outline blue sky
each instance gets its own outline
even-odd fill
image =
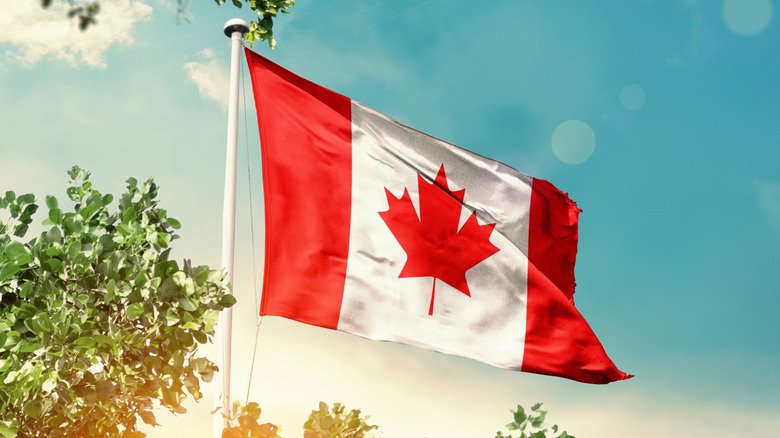
[[[735,436],[776,437],[780,428],[780,123],[780,75],[778,2],[769,0],[501,1],[479,3],[462,1],[301,1],[276,23],[277,49],[255,44],[255,50],[299,74],[414,127],[555,183],[582,207],[575,301],[614,362],[636,378],[603,386],[495,369],[477,362],[268,318],[261,327],[250,397],[263,405],[263,419],[283,425],[283,436],[300,436],[300,425],[320,400],[363,408],[389,437],[491,437],[509,421],[509,408],[541,401],[550,409],[549,419],[579,437]],[[44,13],[35,2],[4,1],[0,14],[0,190],[64,195],[66,172],[74,163],[91,170],[95,184],[105,192],[119,192],[126,177],[154,177],[162,187],[162,205],[184,224],[173,255],[202,264],[219,265],[229,43],[221,28],[229,17],[252,18],[250,11],[192,1],[183,17],[176,14],[174,0],[105,0],[97,27],[82,34],[58,12]],[[250,239],[247,164],[252,171],[257,263],[262,259],[260,164],[254,109],[249,106],[241,131],[236,281],[240,304],[235,317],[234,396],[245,398],[255,332],[254,280]],[[159,415],[162,426],[150,431],[150,437],[210,433],[211,387],[204,400],[182,416]]]

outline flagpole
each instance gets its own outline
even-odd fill
[[[249,25],[242,19],[232,19],[227,21],[223,29],[226,36],[230,38],[232,43],[228,111],[227,139],[222,231],[221,265],[228,275],[226,279],[232,288],[233,282],[235,235],[236,186],[239,87],[240,60],[243,35],[249,31]],[[218,349],[217,363],[222,379],[222,389],[215,388],[215,407],[222,407],[222,413],[229,416],[230,410],[230,386],[232,339],[232,309],[228,308],[220,312],[220,319],[216,329],[216,341]],[[223,430],[227,423],[227,419],[218,414],[214,416],[213,433],[213,438],[220,438]]]

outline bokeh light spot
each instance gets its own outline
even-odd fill
[[[742,36],[753,36],[758,34],[765,30],[771,22],[773,11],[771,0],[725,0],[723,7],[723,18],[728,28],[733,32]]]
[[[644,89],[640,86],[635,84],[624,86],[621,91],[619,97],[620,102],[623,107],[631,111],[636,111],[640,109],[644,106],[646,97]]]
[[[554,154],[562,161],[569,164],[579,164],[587,160],[593,153],[595,149],[595,134],[589,125],[579,120],[568,120],[558,125],[552,135],[551,143]]]

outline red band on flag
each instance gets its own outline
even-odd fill
[[[564,375],[572,379],[588,383],[607,383],[632,377],[617,369],[608,357],[598,339],[574,305],[573,298],[575,285],[574,270],[578,237],[577,221],[580,210],[571,199],[547,181],[534,178],[532,187],[528,251],[528,277],[527,326],[522,371],[551,375]]]
[[[262,147],[264,193],[266,208],[266,278],[264,283],[261,313],[282,316],[309,324],[336,329],[338,321],[345,279],[349,244],[351,189],[351,100],[304,79],[245,49],[251,74]],[[269,293],[269,290],[286,291],[282,293]]]

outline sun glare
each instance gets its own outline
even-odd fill
[[[595,150],[596,139],[593,131],[588,124],[579,120],[569,120],[559,124],[552,134],[551,144],[554,154],[562,161],[569,164],[579,164],[588,160]]]

